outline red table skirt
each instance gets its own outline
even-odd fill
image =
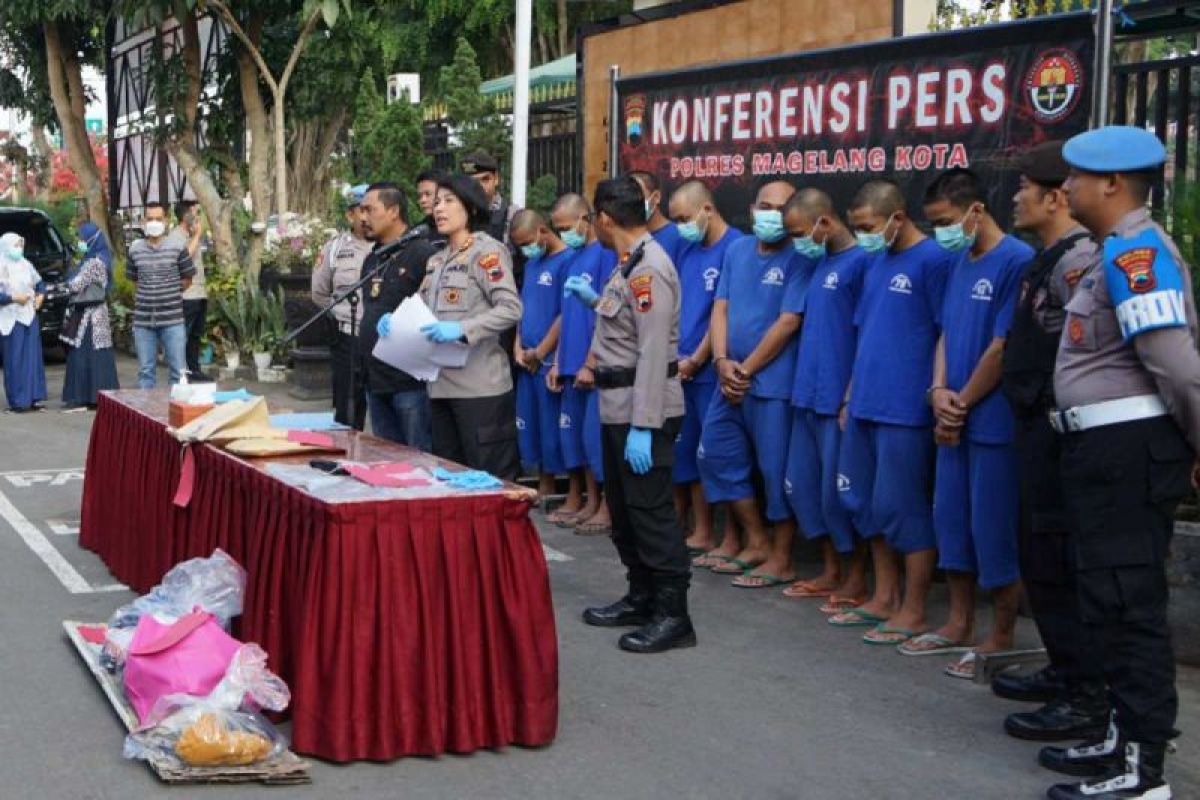
[[[175,563],[222,548],[244,566],[249,574],[244,609],[236,631],[241,639],[260,643],[292,690],[293,750],[336,761],[465,752],[514,744],[538,746],[552,742],[557,728],[557,645],[547,568],[527,503],[498,494],[451,498],[328,504],[286,485],[241,460],[207,445],[195,446],[196,478],[194,496],[186,510],[172,506],[183,451],[160,422],[107,395],[101,395],[87,456],[80,544],[100,555],[114,575],[139,593],[149,590]]]

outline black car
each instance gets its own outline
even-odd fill
[[[71,255],[65,239],[55,228],[48,215],[38,209],[14,207],[0,207],[0,235],[11,232],[23,237],[25,257],[29,260],[42,278],[46,288],[46,297],[39,314],[39,323],[43,347],[47,349],[57,349],[60,343],[58,338],[68,306],[69,294],[64,278],[71,263]]]

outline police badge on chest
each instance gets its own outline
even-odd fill
[[[370,295],[371,299],[376,299],[380,297],[382,290],[382,285],[383,281],[381,277],[376,277],[371,280]]]

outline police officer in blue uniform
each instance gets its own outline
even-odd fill
[[[1062,155],[1072,169],[1064,186],[1072,215],[1101,242],[1102,254],[1084,273],[1068,305],[1054,377],[1056,408],[1050,420],[1060,436],[1066,522],[1072,539],[1081,618],[1093,637],[1113,708],[1112,722],[1103,741],[1068,748],[1044,747],[1038,758],[1044,766],[1072,775],[1092,777],[1083,784],[1058,784],[1047,792],[1051,800],[1170,799],[1163,762],[1178,712],[1174,661],[1167,620],[1168,589],[1164,565],[1173,530],[1175,507],[1187,493],[1200,438],[1200,356],[1196,348],[1196,311],[1188,266],[1167,234],[1151,218],[1145,203],[1166,152],[1154,135],[1137,127],[1109,126],[1078,135],[1065,143]]]

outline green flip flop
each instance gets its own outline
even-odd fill
[[[765,573],[755,573],[751,570],[748,570],[740,576],[736,577],[731,581],[731,585],[738,588],[754,589],[763,588],[768,588],[791,583],[795,581],[795,578],[785,578]],[[744,582],[744,579],[758,579],[762,583],[750,583]]]
[[[916,636],[918,632],[906,629],[891,627],[881,623],[863,636],[862,640],[865,644],[877,646],[897,646]]]
[[[710,571],[716,574],[734,575],[743,574],[759,566],[763,562],[753,563],[732,557],[723,557],[723,563],[710,567]]]
[[[853,608],[827,618],[827,623],[836,627],[874,627],[885,622],[886,618],[858,608]]]

